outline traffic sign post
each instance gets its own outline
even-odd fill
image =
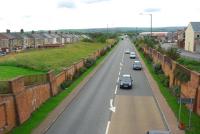
[[[181,119],[181,105],[184,104],[189,104],[191,106],[189,110],[189,123],[188,127],[190,130],[191,124],[191,116],[193,109],[194,98],[183,98],[179,97],[181,98],[178,100],[179,105],[180,103],[179,110],[178,123],[180,123]]]

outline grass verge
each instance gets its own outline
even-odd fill
[[[200,73],[200,61],[193,60],[188,58],[179,58],[177,61],[178,63],[183,65],[187,68],[198,72]]]
[[[36,128],[48,115],[63,99],[68,96],[83,79],[92,72],[97,65],[108,55],[110,51],[106,53],[107,54],[103,56],[98,59],[92,67],[91,67],[85,72],[77,79],[65,90],[60,93],[56,96],[53,97],[48,100],[43,104],[41,106],[37,111],[33,112],[31,117],[24,123],[18,127],[14,128],[11,132],[13,134],[30,134],[34,128]],[[112,49],[111,50],[112,52]]]
[[[176,117],[178,118],[179,104],[177,102],[177,98],[174,96],[172,94],[168,87],[165,87],[161,81],[158,75],[156,74],[155,73],[153,68],[151,62],[147,60],[142,52],[138,50],[139,53],[150,73],[158,85],[161,92],[168,104],[171,108],[173,112],[174,112]],[[186,128],[186,134],[196,134],[200,133],[200,118],[197,114],[193,113],[192,112],[191,120],[191,124],[192,126],[190,130],[187,130]],[[181,119],[181,120],[184,124],[188,125],[189,119],[189,113],[188,109],[184,106],[182,106]]]
[[[0,66],[0,71],[1,69],[0,74],[0,80],[8,80],[14,77],[20,76],[23,75],[23,76],[26,75],[43,74],[45,72],[34,70],[33,70],[25,68],[18,67],[8,66]]]

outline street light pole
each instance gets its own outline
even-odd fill
[[[149,15],[150,17],[150,34],[152,38],[152,14],[146,14],[140,13],[140,15]]]
[[[152,36],[152,14],[149,14],[151,19],[151,38]]]

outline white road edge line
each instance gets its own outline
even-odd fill
[[[108,134],[109,127],[110,125],[110,121],[108,121],[105,134]]]
[[[116,85],[115,92],[116,95],[117,93],[118,85]]]

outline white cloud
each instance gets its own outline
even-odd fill
[[[150,20],[149,16],[138,15],[142,12],[145,13],[145,11],[149,12],[150,10],[153,15],[153,27],[168,26],[185,26],[191,21],[200,21],[199,15],[200,13],[199,3],[198,0],[183,1],[181,0],[121,0],[19,0],[15,1],[11,0],[5,0],[1,1],[0,8],[0,32],[4,31],[7,29],[11,29],[11,31],[18,31],[22,28],[26,31],[34,30],[47,29],[79,28],[92,28],[107,27],[107,23],[109,27],[150,27]]]

